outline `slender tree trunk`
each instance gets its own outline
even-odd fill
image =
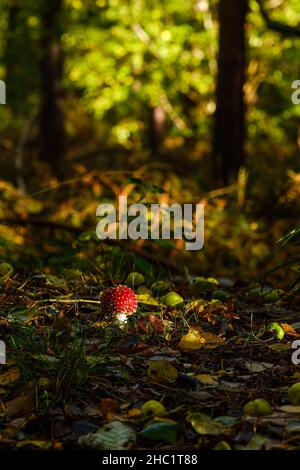
[[[20,85],[20,71],[18,68],[18,51],[20,54],[16,38],[16,30],[21,21],[19,17],[20,9],[19,1],[11,1],[8,11],[8,28],[6,38],[6,48],[4,56],[4,60],[6,71],[5,78],[6,84],[9,88],[10,93],[10,107],[14,113],[18,109],[18,105],[24,96],[24,91]]]
[[[42,56],[41,63],[41,101],[40,124],[41,148],[41,157],[50,164],[56,172],[64,155],[65,148],[64,114],[63,109],[64,101],[62,84],[63,66],[63,57],[61,41],[61,13],[63,5],[63,0],[52,0],[45,2],[42,14],[42,24],[41,47]]]
[[[154,108],[150,108],[149,129],[149,144],[151,151],[154,156],[160,154],[163,141],[165,137],[166,117],[165,112],[160,105]]]
[[[245,128],[244,124],[245,114],[244,97],[243,88],[245,80],[245,28],[246,16],[248,8],[248,0],[219,0],[219,44],[217,90],[216,89],[217,104],[215,119],[214,151],[215,161],[215,176],[224,183],[227,184],[237,173],[244,160],[244,140]]]

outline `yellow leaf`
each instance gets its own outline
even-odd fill
[[[138,408],[132,408],[128,411],[127,416],[129,418],[131,418],[140,417],[142,413],[142,410]]]
[[[155,306],[159,306],[161,305],[159,301],[152,297],[151,295],[147,294],[139,294],[135,297],[137,297],[138,304],[139,303],[146,305]]]
[[[269,345],[269,349],[271,349],[273,351],[280,353],[283,351],[287,351],[290,350],[290,346],[289,344],[279,343],[276,343]]]
[[[159,383],[170,383],[175,382],[178,376],[178,373],[174,366],[169,363],[168,361],[164,360],[160,360],[156,361],[153,361],[150,365],[148,371],[148,375],[150,378],[152,380]]]
[[[179,345],[180,347],[184,349],[195,350],[200,349],[205,342],[205,338],[204,338],[200,335],[198,331],[194,330],[189,330],[189,332],[181,338]]]
[[[202,374],[195,376],[197,377],[195,378],[203,384],[213,385],[217,385],[218,383],[218,382],[212,375],[206,374]]]
[[[205,435],[213,435],[217,436],[221,434],[226,434],[226,429],[222,423],[218,422],[206,415],[201,413],[193,413],[188,416],[187,419],[198,434]]]
[[[16,447],[19,448],[24,448],[27,446],[31,446],[35,447],[39,449],[49,449],[52,447],[52,443],[51,441],[41,440],[25,440],[16,444]]]

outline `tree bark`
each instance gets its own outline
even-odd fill
[[[149,146],[153,155],[156,156],[161,153],[161,148],[163,141],[165,137],[166,127],[166,116],[164,111],[161,106],[156,106],[158,107],[150,108],[149,112],[150,116],[149,121]]]
[[[65,150],[64,109],[64,100],[62,84],[63,70],[63,55],[61,41],[61,16],[63,4],[63,0],[53,0],[45,3],[42,14],[42,23],[41,46],[42,57],[41,62],[41,100],[40,123],[41,151],[41,155],[42,159],[49,163],[55,172],[59,169],[60,163],[64,156]]]
[[[22,77],[20,77],[20,70],[18,67],[18,51],[20,55],[16,36],[17,29],[21,21],[19,17],[20,9],[19,1],[12,1],[9,6],[8,11],[8,22],[6,38],[6,46],[4,56],[4,60],[6,71],[5,78],[6,84],[9,84],[10,96],[10,106],[13,112],[19,111],[20,103],[23,103],[24,95],[24,91],[23,87],[20,87],[20,80],[22,83]]]
[[[222,181],[223,184],[228,184],[231,178],[235,176],[244,161],[245,111],[243,87],[245,80],[245,66],[246,62],[245,55],[245,28],[246,16],[248,8],[248,0],[219,0],[219,42],[218,65],[218,72],[216,92],[217,103],[215,117],[214,148],[214,157],[215,175],[217,179]]]

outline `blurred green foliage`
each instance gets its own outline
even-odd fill
[[[182,147],[193,137],[194,150],[200,153],[210,147],[212,119],[215,108],[214,88],[215,84],[218,29],[216,0],[188,0],[182,2],[168,0],[64,0],[62,41],[65,55],[64,84],[67,96],[67,127],[70,137],[79,136],[89,142],[91,129],[95,140],[110,145],[119,144],[127,149],[139,150],[147,145],[145,138],[149,109],[161,105],[167,116],[167,147]],[[253,159],[292,157],[298,149],[297,120],[300,114],[300,108],[291,103],[291,83],[299,77],[300,57],[297,53],[297,39],[281,37],[278,33],[267,30],[255,0],[251,0],[247,29],[249,58],[245,91],[248,108],[248,137],[249,152]],[[30,110],[39,103],[38,67],[41,53],[39,41],[41,33],[40,19],[43,2],[30,0],[18,1],[1,0],[0,39],[0,79],[8,79],[8,106],[0,108],[1,131],[23,126]],[[296,26],[300,20],[300,6],[297,0],[266,2],[274,18]],[[12,31],[11,16],[13,7],[18,8],[16,25]]]
[[[31,197],[23,195],[8,183],[0,180],[0,216],[27,217],[41,215],[77,227],[95,227],[95,208],[99,202],[116,196],[118,192],[129,187],[130,202],[159,202],[163,200],[180,203],[206,200],[206,249],[190,260],[192,268],[200,274],[213,272],[251,275],[259,272],[272,257],[270,246],[293,226],[293,221],[282,222],[282,218],[295,218],[299,210],[300,193],[299,134],[300,107],[291,103],[292,82],[300,78],[299,39],[283,36],[268,29],[262,17],[256,0],[251,0],[247,23],[247,63],[245,93],[247,109],[247,172],[243,168],[236,183],[223,193],[208,193],[211,181],[207,178],[215,107],[215,86],[217,70],[218,32],[217,0],[150,0],[64,0],[62,16],[64,63],[65,116],[70,162],[74,156],[75,179],[58,190],[40,162],[36,163],[37,179],[28,172],[29,192],[44,189]],[[7,81],[7,105],[0,107],[0,144],[3,157],[0,161],[0,169],[13,165],[21,145],[25,146],[23,172],[35,157],[38,132],[38,112],[41,100],[40,71],[43,0],[0,0],[0,79]],[[2,226],[0,233],[0,250],[4,262],[17,257],[21,267],[39,265],[43,256],[47,265],[65,269],[72,260],[76,269],[95,267],[94,246],[89,260],[84,259],[85,244],[82,240],[75,242],[70,239],[51,241],[45,233],[33,234],[31,241],[25,226],[16,231],[14,227]],[[95,270],[110,270],[117,275],[122,271],[137,268],[143,272],[149,269],[148,261],[136,254],[124,254],[119,247],[113,247],[110,265],[101,266],[101,260]],[[159,166],[154,166],[149,140],[150,112],[155,108],[162,108],[165,118],[165,129]],[[300,21],[300,4],[298,0],[272,0],[264,2],[272,18],[296,26]],[[89,153],[100,158],[91,160],[92,171],[86,174],[85,154]],[[103,174],[109,167],[120,169],[120,175]],[[154,253],[168,247],[152,243]],[[144,164],[149,165],[135,173],[130,171]],[[129,258],[134,261],[127,267]]]

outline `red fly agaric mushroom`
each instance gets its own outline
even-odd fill
[[[115,287],[112,287],[105,292],[102,298],[102,306],[101,310],[104,316],[115,316],[119,322],[123,323],[127,323],[127,317],[131,315],[136,312],[137,308],[137,299],[135,294],[133,290],[128,287],[124,285],[120,285]]]

